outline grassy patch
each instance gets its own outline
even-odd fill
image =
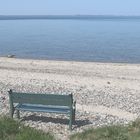
[[[137,120],[131,124],[127,126],[118,125],[116,126],[105,126],[100,128],[87,130],[82,133],[77,133],[79,134],[72,135],[70,139],[73,140],[140,140],[140,120]]]
[[[78,133],[70,137],[70,140],[140,140],[140,120],[137,120],[127,126],[118,125],[114,126],[105,126],[100,128],[87,130],[82,133]],[[32,128],[23,126],[23,125],[18,122],[6,117],[1,117],[0,120],[0,140],[54,140],[54,138],[51,134],[42,132],[43,131],[36,130]]]
[[[1,117],[0,120],[0,140],[54,140],[54,138],[51,134],[47,133],[43,133],[42,131],[39,131],[29,127],[26,127],[20,124],[19,122],[15,121],[12,119],[5,117]]]

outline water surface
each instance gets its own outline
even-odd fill
[[[91,19],[93,20],[87,19],[76,20],[74,19],[64,19],[66,20],[58,19],[55,20],[51,19],[45,19],[40,20],[0,20],[0,56],[4,56],[9,54],[13,54],[20,58],[46,59],[55,60],[63,60],[86,61],[111,62],[140,63],[140,19]]]

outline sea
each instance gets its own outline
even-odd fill
[[[98,62],[129,63],[140,63],[140,17],[112,17],[97,16],[81,17],[77,16],[73,18],[65,16],[66,17],[50,17],[44,18],[45,17],[40,18],[32,17],[34,18],[27,17],[29,18],[8,18],[10,17],[4,18],[0,17],[0,56],[15,55],[17,58],[34,59],[59,60],[70,61]]]

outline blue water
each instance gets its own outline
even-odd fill
[[[64,60],[85,61],[108,62],[115,62],[136,63],[140,63],[140,19],[124,19],[126,20],[118,19],[112,19],[104,20],[106,19],[94,20],[87,20],[89,19],[77,20],[72,19],[70,20],[63,20],[59,19],[55,20],[49,20],[0,20],[0,56],[5,56],[9,54],[13,54],[20,58],[46,59],[53,60]]]

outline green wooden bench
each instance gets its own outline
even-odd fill
[[[18,118],[20,118],[20,112],[18,111],[23,111],[40,112],[57,113],[63,114],[67,114],[69,117],[69,128],[71,131],[72,127],[73,122],[74,124],[75,118],[75,106],[76,102],[73,101],[73,97],[72,94],[67,95],[45,94],[40,94],[24,93],[14,92],[11,90],[7,92],[9,93],[10,110],[10,115],[13,119],[14,111],[16,111],[17,117]]]

